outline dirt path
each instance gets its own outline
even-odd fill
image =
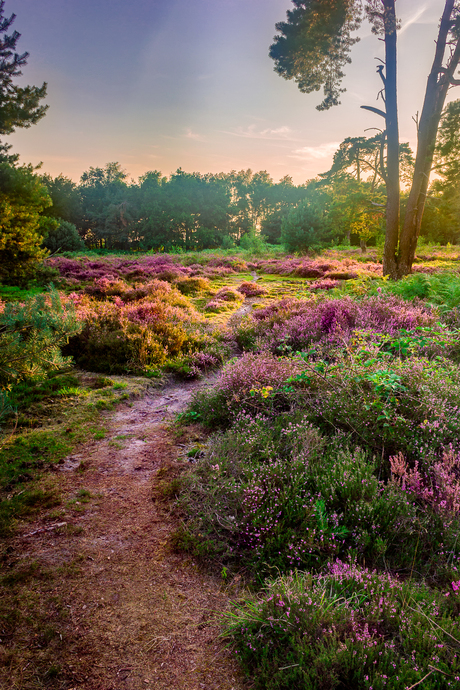
[[[169,385],[163,391],[150,393],[107,414],[105,439],[92,441],[65,460],[60,472],[67,496],[74,497],[67,505],[66,526],[32,534],[34,527],[16,540],[24,562],[37,561],[41,568],[61,572],[63,576],[54,582],[55,594],[67,616],[67,622],[57,630],[62,642],[56,661],[61,669],[49,687],[73,690],[138,690],[146,688],[184,690],[241,690],[244,686],[235,661],[219,639],[215,613],[227,607],[229,599],[221,580],[201,573],[191,559],[174,553],[170,545],[171,535],[177,525],[159,491],[159,482],[175,465],[180,450],[167,424],[172,415],[184,409],[193,391],[207,383],[192,383]],[[16,681],[10,687],[36,687]]]

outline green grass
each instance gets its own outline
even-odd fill
[[[21,301],[39,294],[43,293],[43,286],[32,287],[27,289],[14,286],[8,286],[0,284],[0,299],[7,301]]]
[[[8,418],[0,433],[0,536],[7,536],[13,532],[18,521],[44,509],[60,505],[59,489],[42,481],[79,443],[84,443],[90,434],[96,439],[103,439],[107,433],[100,423],[99,411],[112,408],[121,401],[146,389],[149,384],[147,379],[114,380],[99,376],[88,376],[76,371],[55,373],[42,382],[23,382],[14,387],[9,394],[9,399],[16,413]],[[88,495],[83,494],[77,500],[85,502]]]
[[[53,374],[47,379],[40,382],[24,381],[14,386],[8,396],[10,402],[13,407],[19,411],[28,408],[34,404],[53,397],[57,395],[64,395],[59,391],[67,389],[72,389],[75,391],[74,395],[78,395],[78,391],[84,392],[79,386],[79,380],[73,373],[60,373],[58,374]]]

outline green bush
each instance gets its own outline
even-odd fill
[[[43,237],[56,222],[40,214],[52,203],[45,187],[35,173],[32,166],[15,167],[0,161],[0,280],[6,284],[26,286],[34,276],[36,268],[47,255],[47,251],[41,247]]]
[[[239,244],[241,248],[255,255],[263,253],[267,248],[266,244],[263,237],[259,234],[256,233],[255,229],[251,229],[251,230],[242,236]]]
[[[234,642],[239,657],[255,688],[262,690],[308,690],[350,688],[361,690],[399,690],[423,683],[423,687],[437,690],[456,686],[460,680],[460,666],[457,618],[460,598],[451,588],[447,595],[430,591],[427,587],[398,580],[385,573],[380,574],[338,561],[330,566],[326,574],[315,577],[307,573],[296,573],[270,582],[262,596],[250,598],[225,616],[226,635]]]
[[[45,379],[47,372],[69,365],[69,358],[62,356],[61,349],[68,341],[70,337],[80,332],[82,328],[75,315],[75,310],[71,304],[62,305],[58,293],[52,289],[49,293],[30,298],[23,303],[7,303],[0,315],[0,388],[7,389],[13,384],[25,379],[34,380]]]
[[[176,286],[180,292],[184,295],[193,295],[201,292],[208,291],[211,289],[210,283],[208,279],[199,277],[189,277],[184,279],[177,282]]]
[[[350,438],[340,434],[327,440],[301,413],[287,412],[269,420],[265,416],[240,414],[229,431],[212,437],[204,457],[184,482],[183,493],[179,502],[186,519],[179,542],[196,557],[205,554],[208,563],[213,559],[236,568],[246,567],[259,582],[276,568],[278,572],[288,572],[294,568],[316,570],[321,568],[334,556],[343,558],[352,555],[361,563],[409,572],[411,567],[439,581],[448,576],[448,563],[458,565],[460,548],[457,544],[458,517],[455,506],[460,499],[460,484],[452,471],[448,478],[449,462],[441,463],[433,478],[439,486],[444,482],[445,487],[439,495],[439,503],[447,507],[439,511],[430,499],[429,487],[434,483],[427,475],[426,489],[418,492],[413,481],[410,490],[404,490],[399,478],[366,453],[350,445]],[[385,483],[380,477],[385,474],[390,475]]]
[[[69,251],[74,252],[83,251],[85,248],[85,244],[80,236],[76,227],[73,223],[60,219],[60,223],[58,227],[50,229],[43,242],[44,247],[53,253]]]
[[[327,228],[323,211],[310,203],[308,200],[300,203],[297,207],[292,208],[287,215],[283,218],[281,228],[281,242],[285,247],[287,252],[300,252],[304,253],[313,250],[317,250],[326,242]]]

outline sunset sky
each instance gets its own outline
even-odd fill
[[[48,114],[33,128],[18,131],[8,139],[24,163],[43,164],[42,170],[55,176],[61,173],[77,181],[84,170],[118,160],[133,179],[154,168],[167,175],[181,167],[188,172],[216,172],[246,169],[267,170],[276,181],[288,173],[298,185],[329,168],[337,145],[347,136],[373,135],[365,129],[380,126],[379,117],[360,109],[360,105],[376,105],[376,95],[381,86],[376,70],[376,57],[383,57],[383,44],[371,34],[367,22],[361,29],[362,40],[352,50],[352,64],[347,69],[342,105],[325,112],[315,110],[322,94],[301,95],[294,82],[279,77],[267,52],[275,34],[275,23],[285,19],[286,10],[292,7],[290,0],[130,0],[5,0],[5,15],[17,14],[14,28],[22,34],[17,50],[31,53],[20,84],[40,85],[48,81]],[[426,79],[433,59],[435,35],[445,0],[397,0],[397,11],[403,25],[399,35],[399,95],[401,140],[415,145],[415,127],[412,117],[421,109]],[[449,100],[460,98],[460,88],[451,91]]]

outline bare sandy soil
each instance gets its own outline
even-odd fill
[[[235,596],[237,584],[225,586],[220,578],[202,573],[191,559],[174,552],[170,539],[178,524],[161,492],[161,482],[174,475],[185,461],[177,458],[183,450],[168,424],[172,416],[184,409],[194,390],[210,383],[173,384],[159,392],[155,391],[106,413],[106,437],[100,440],[91,440],[75,454],[67,458],[60,469],[58,483],[64,483],[64,494],[71,498],[65,516],[52,522],[37,522],[16,538],[15,548],[24,563],[38,562],[41,569],[61,572],[63,576],[46,585],[48,598],[54,593],[62,610],[67,614],[65,623],[57,623],[61,644],[56,649],[56,663],[61,669],[55,680],[43,687],[95,690],[138,690],[147,688],[185,690],[242,690],[245,686],[234,658],[221,639],[216,614],[227,607],[231,596]],[[9,685],[0,684],[0,688],[34,688],[29,671],[42,652],[39,644],[23,655],[23,670],[16,668]]]

